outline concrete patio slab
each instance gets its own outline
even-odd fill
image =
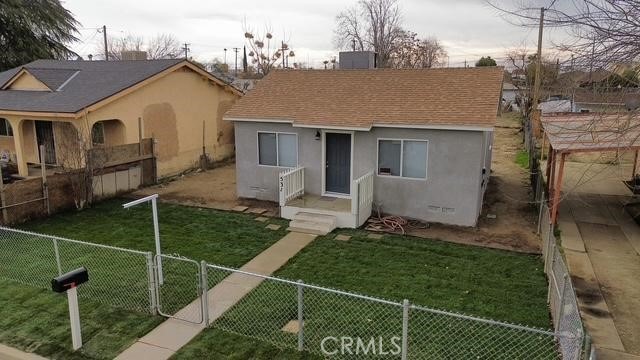
[[[628,241],[619,226],[613,226],[585,223],[578,223],[579,227],[601,288],[612,315],[615,320],[615,324],[626,351],[636,354],[640,354],[640,341],[635,340],[640,332],[640,288],[637,284],[640,273],[640,258]]]

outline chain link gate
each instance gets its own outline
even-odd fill
[[[162,254],[155,256],[157,300],[158,313],[163,316],[177,319],[196,324],[200,324],[204,322],[202,288],[201,284],[202,278],[201,267],[199,263],[191,259]],[[163,274],[159,274],[158,267],[158,263],[162,263],[161,267]]]

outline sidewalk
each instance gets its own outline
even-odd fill
[[[29,353],[4,345],[0,344],[0,359],[3,360],[46,360],[46,358],[40,356],[33,353]]]
[[[121,360],[156,360],[167,359],[205,329],[205,324],[193,324],[175,319],[168,319],[139,340],[115,358]],[[240,268],[240,270],[265,275],[270,275],[284,265],[287,261],[315,239],[315,235],[291,232]],[[207,292],[209,321],[213,322],[260,284],[264,279],[237,273],[233,273]],[[178,317],[181,313],[190,314],[199,311],[200,301],[196,300],[177,313]]]

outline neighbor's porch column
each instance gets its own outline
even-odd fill
[[[8,119],[12,128],[13,134],[14,143],[16,155],[16,160],[18,168],[18,175],[25,177],[29,175],[25,152],[24,135],[23,126],[24,120],[18,118],[12,117],[8,117]]]

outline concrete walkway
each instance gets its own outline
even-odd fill
[[[28,353],[8,346],[0,344],[0,359],[3,360],[46,360],[46,358],[40,356],[33,353]]]
[[[629,197],[575,193],[567,197],[562,204],[558,224],[561,231],[562,246],[577,294],[582,317],[596,347],[599,359],[629,359],[640,360],[640,342],[637,337],[640,332],[640,289],[637,285],[637,280],[640,275],[640,228],[623,209],[622,204]]]
[[[197,325],[174,319],[168,319],[119,355],[116,359],[125,360],[158,360],[167,359],[184,346],[205,328],[204,324]],[[270,275],[282,266],[302,249],[315,239],[314,235],[291,232],[240,268],[240,270],[265,275]],[[264,280],[261,278],[237,273],[233,273],[207,292],[209,319],[213,322],[260,284]],[[200,302],[197,300],[179,311],[176,315],[190,315],[199,312]]]

